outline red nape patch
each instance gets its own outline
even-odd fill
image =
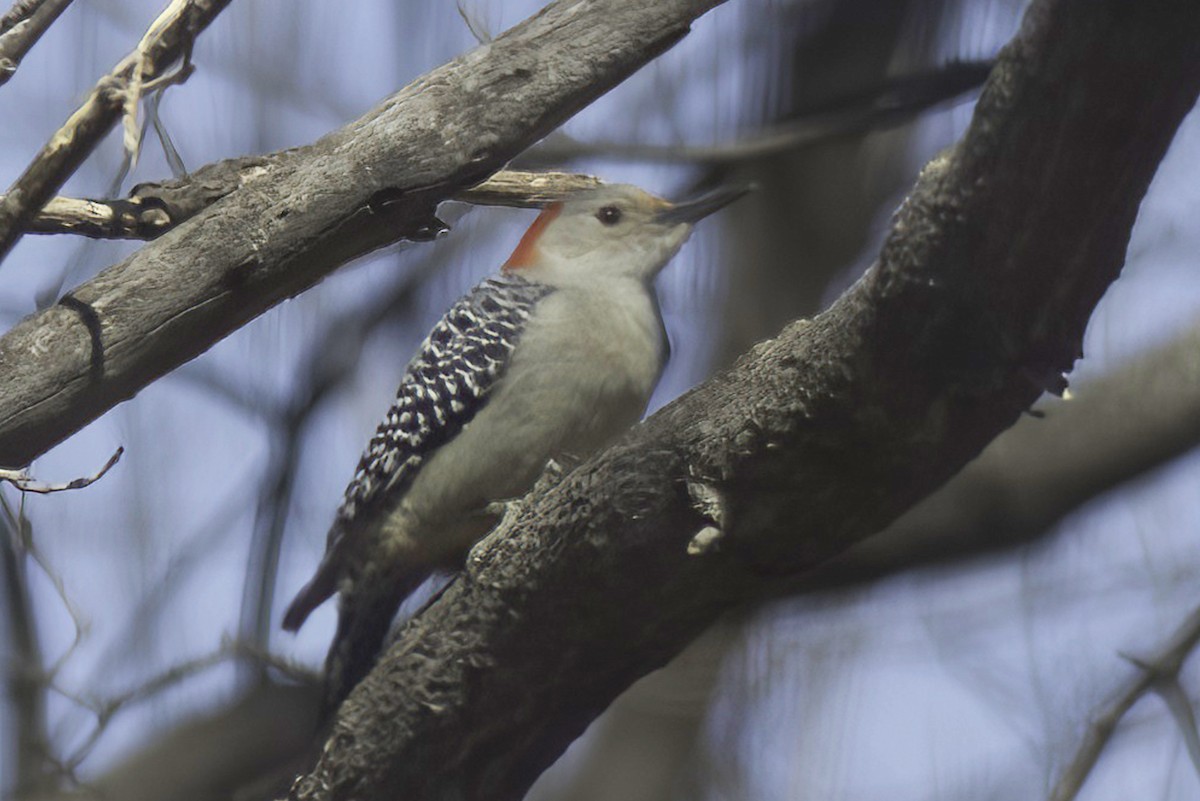
[[[562,209],[562,203],[555,202],[546,206],[534,221],[522,237],[517,246],[507,261],[502,266],[502,271],[512,271],[531,265],[536,259],[536,248],[538,240],[549,224],[558,217]]]

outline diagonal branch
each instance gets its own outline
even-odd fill
[[[140,100],[142,91],[151,89],[154,81],[162,80],[167,69],[189,51],[196,37],[231,0],[174,0],[152,25],[137,48],[114,67],[112,71],[98,82],[81,105],[52,137],[0,201],[0,262],[21,236],[32,218],[43,207],[111,129]]]
[[[66,296],[63,302],[20,323],[0,340],[0,464],[19,467],[162,374],[198,355],[224,336],[278,302],[308,288],[341,263],[401,238],[428,239],[442,229],[432,215],[438,203],[481,181],[577,111],[685,35],[691,22],[719,0],[669,0],[648,5],[609,0],[581,3],[560,0],[498,38],[419,79],[363,117],[312,145],[268,160],[233,193]]]
[[[623,142],[587,142],[576,140],[560,132],[521,156],[517,162],[522,165],[561,164],[571,159],[586,158],[725,166],[748,160],[765,158],[866,132],[896,126],[911,120],[921,112],[978,89],[990,73],[992,62],[954,62],[924,73],[890,79],[881,86],[840,98],[733,141],[711,145],[659,145]]]
[[[0,20],[0,86],[8,82],[14,75],[26,53],[34,46],[53,22],[66,10],[73,0],[19,0]]]
[[[1000,57],[962,142],[928,166],[897,216],[877,264],[825,314],[792,325],[745,356],[734,368],[679,399],[548,491],[536,492],[473,552],[460,578],[401,632],[397,641],[342,707],[316,767],[291,790],[295,801],[370,797],[519,799],[533,780],[622,689],[671,657],[724,610],[761,594],[765,575],[807,570],[885,525],[963,466],[1048,388],[1058,390],[1076,358],[1090,311],[1120,270],[1139,203],[1175,130],[1200,93],[1200,5],[1170,0],[1035,0],[1020,31]],[[716,528],[701,556],[688,553],[696,533]]]

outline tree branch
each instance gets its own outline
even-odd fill
[[[1088,314],[1120,269],[1138,205],[1174,132],[1200,92],[1200,5],[1176,0],[1036,0],[1028,11],[1020,33],[1002,54],[961,143],[927,167],[896,219],[876,265],[824,315],[788,326],[775,340],[759,345],[732,369],[675,402],[549,490],[536,492],[473,551],[462,574],[422,614],[410,621],[376,668],[343,705],[316,768],[292,787],[293,800],[404,797],[514,799],[634,679],[663,664],[723,611],[760,593],[764,575],[806,570],[879,529],[959,469],[1047,389],[1058,389],[1078,354]],[[687,554],[694,535],[718,523],[719,538],[700,557]],[[697,504],[688,488],[698,483],[716,503]]]
[[[151,26],[136,49],[115,66],[111,72],[97,83],[83,103],[51,138],[0,201],[0,262],[4,258],[23,233],[30,220],[50,199],[123,115],[129,116],[144,91],[151,91],[153,81],[162,81],[166,69],[189,51],[196,36],[229,4],[230,0],[173,0]]]
[[[26,53],[34,46],[53,22],[66,10],[73,0],[19,0],[0,20],[0,87],[12,78]]]
[[[28,234],[75,234],[91,238],[151,240],[187,220],[239,187],[247,176],[251,178],[272,157],[252,157],[214,163],[182,178],[162,183],[146,183],[135,186],[127,199],[101,200],[54,197],[30,220]],[[524,208],[536,208],[580,190],[600,186],[600,180],[592,176],[565,172],[501,170],[482,183],[457,193],[454,199],[475,204]]]
[[[497,39],[424,76],[363,117],[311,146],[270,158],[234,192],[68,295],[59,304],[22,322],[0,340],[0,465],[21,466],[152,380],[188,360],[272,305],[309,287],[341,263],[404,237],[423,240],[442,229],[433,216],[436,204],[481,181],[577,111],[686,34],[690,22],[719,0],[670,0],[649,5],[607,0],[582,4],[560,0]]]
[[[559,132],[520,156],[517,163],[523,166],[558,164],[577,158],[600,158],[667,163],[688,163],[712,166],[726,166],[747,160],[760,159],[854,135],[899,125],[911,120],[921,112],[977,89],[990,73],[992,61],[952,63],[927,72],[888,80],[880,86],[832,101],[734,141],[712,145],[658,145],[622,142],[583,142]]]

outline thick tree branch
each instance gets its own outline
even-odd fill
[[[428,238],[441,229],[432,215],[437,203],[483,180],[582,107],[684,36],[691,21],[719,0],[669,0],[648,5],[609,0],[584,3],[560,0],[499,38],[424,76],[360,119],[310,146],[270,159],[236,191],[68,295],[60,304],[20,323],[0,341],[0,465],[21,466],[150,381],[204,351],[216,341],[276,303],[307,288],[343,262],[403,237]]]
[[[12,78],[26,53],[34,46],[53,22],[66,10],[73,0],[19,0],[0,20],[0,87]]]
[[[1137,207],[1176,128],[1200,92],[1200,5],[1179,0],[1039,0],[1030,7],[1020,33],[1002,54],[962,142],[927,168],[898,215],[876,266],[826,313],[787,327],[777,339],[758,346],[732,369],[672,404],[553,488],[533,495],[473,552],[462,575],[415,620],[343,706],[316,769],[293,786],[294,800],[385,797],[518,799],[540,771],[626,686],[676,653],[722,611],[761,592],[763,575],[808,569],[880,528],[955,472],[1073,366],[1090,311],[1120,270]],[[724,521],[717,544],[692,557],[687,546],[718,517]],[[696,484],[724,503],[697,503]]]
[[[51,138],[0,201],[0,261],[4,258],[23,233],[30,220],[50,199],[123,115],[130,116],[150,84],[164,79],[166,70],[182,56],[189,53],[196,36],[229,4],[230,0],[173,0],[146,33],[139,45],[93,88],[83,103]]]

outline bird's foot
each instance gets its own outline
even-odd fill
[[[714,484],[696,479],[688,479],[687,485],[692,507],[706,523],[691,539],[686,547],[689,555],[698,556],[713,553],[719,550],[727,531],[729,515],[726,502],[720,491]]]

